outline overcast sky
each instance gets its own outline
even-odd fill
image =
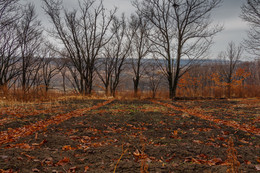
[[[246,39],[246,32],[248,28],[247,24],[239,18],[241,11],[241,7],[245,0],[222,0],[224,1],[220,7],[214,10],[212,14],[212,18],[214,22],[219,23],[224,25],[224,30],[220,33],[214,38],[214,44],[211,50],[213,58],[216,58],[217,54],[221,51],[225,51],[229,41],[233,41],[237,44],[240,44],[245,37]],[[121,14],[123,11],[127,15],[131,14],[134,10],[131,4],[131,0],[104,0],[104,4],[107,9],[111,9],[116,6],[118,7],[118,14]],[[50,26],[48,18],[44,13],[42,9],[42,0],[21,0],[27,2],[31,2],[35,4],[38,14],[38,16],[42,23],[46,28]],[[78,0],[63,0],[63,3],[66,8],[76,8]]]

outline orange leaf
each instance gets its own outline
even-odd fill
[[[244,160],[244,162],[246,165],[250,165],[252,163],[250,161],[246,160]]]
[[[35,157],[29,155],[23,152],[20,154],[23,155],[27,157],[27,158],[31,160],[35,159]]]
[[[88,171],[87,170],[89,169],[89,166],[85,166],[84,171],[84,173]]]
[[[178,134],[178,130],[174,130],[174,133],[173,133],[176,137]]]
[[[203,142],[199,140],[193,140],[193,142],[199,144],[203,144]]]
[[[77,168],[76,166],[74,167],[72,167],[70,168],[68,173],[75,173]]]
[[[62,166],[68,163],[69,162],[70,162],[69,158],[67,157],[63,157],[65,158],[61,160],[55,165]]]
[[[133,154],[135,157],[139,157],[141,155],[138,149],[137,148],[135,152],[133,152]]]
[[[260,156],[257,160],[258,163],[260,163]]]
[[[62,147],[62,150],[68,151],[66,150],[72,150],[71,146],[70,145],[66,145]]]
[[[40,146],[47,142],[47,140],[45,138],[41,143],[37,144],[39,143],[33,143],[32,146]]]
[[[16,173],[18,172],[13,172],[13,170],[12,169],[6,170],[0,169],[0,173]]]

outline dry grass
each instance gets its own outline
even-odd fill
[[[137,96],[135,96],[133,91],[119,91],[121,92],[117,92],[116,97],[117,99],[121,100],[125,100],[142,99],[151,99],[153,94],[149,91],[145,91],[139,92]],[[169,97],[169,96],[168,92],[164,90],[161,90],[156,93],[156,97],[154,98],[161,99],[168,99]]]
[[[114,168],[114,169],[113,173],[115,173],[118,165],[123,156],[128,150],[129,148],[124,149],[124,143],[122,146],[122,151],[121,155],[116,164]]]
[[[88,96],[79,94],[74,92],[69,92],[65,94],[54,90],[49,90],[47,93],[42,87],[36,88],[26,93],[25,93],[20,89],[14,89],[16,90],[11,89],[9,90],[5,87],[0,87],[0,105],[15,105],[17,101],[20,103],[22,102],[27,103],[48,102],[52,101],[53,102],[63,100],[69,100],[76,99],[80,100],[89,99],[110,99],[114,97],[110,96],[105,96],[105,94],[101,94],[94,92]],[[193,91],[190,87],[189,90],[185,89],[177,89],[177,97],[194,98],[221,98],[226,97],[223,87],[218,89],[206,88],[202,89],[198,88],[197,91]],[[153,95],[151,91],[141,91],[135,96],[133,91],[129,90],[125,91],[118,91],[116,94],[116,99],[122,100],[145,99],[151,99]],[[242,91],[240,87],[240,89],[236,89],[232,91],[233,95],[231,96],[234,98],[245,98],[260,97],[260,87],[256,86],[245,86]],[[158,90],[156,94],[156,99],[169,99],[169,92],[166,90]]]

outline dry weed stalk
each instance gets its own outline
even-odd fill
[[[142,147],[141,153],[140,155],[141,165],[140,169],[140,173],[148,173],[148,167],[149,167],[147,163],[148,157],[146,153],[145,155],[145,144],[146,146],[145,140],[146,140],[142,133],[140,135],[140,140]]]
[[[115,173],[118,165],[124,154],[127,152],[129,148],[124,149],[124,144],[122,144],[122,151],[121,155],[116,164],[114,168],[114,169],[113,173]]]
[[[239,169],[240,163],[237,158],[237,151],[234,146],[234,143],[232,137],[230,137],[228,141],[227,157],[227,162],[226,160],[228,168],[226,172],[229,173],[239,173]]]
[[[148,173],[148,169],[149,167],[147,163],[148,156],[147,158],[147,156],[144,152],[145,148],[145,144],[143,144],[142,147],[141,156],[140,154],[141,164],[140,173]]]
[[[141,161],[140,164],[140,173],[148,173],[148,169],[149,167],[147,163],[149,158],[148,157],[146,153],[145,155],[145,144],[146,146],[145,141],[146,141],[145,137],[142,134],[142,132],[140,132],[140,143],[142,147],[141,151],[137,149],[135,150],[137,151],[133,152],[133,154],[135,158],[135,160],[136,162],[140,160]]]

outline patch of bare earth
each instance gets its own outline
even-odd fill
[[[229,151],[237,150],[236,157],[239,164],[237,169],[247,172],[256,172],[260,161],[260,137],[253,133],[221,123],[213,121],[197,116],[187,110],[192,108],[188,106],[189,101],[178,103],[179,104],[168,102],[167,105],[145,100],[136,100],[134,101],[114,101],[81,113],[79,116],[71,114],[70,118],[60,122],[50,124],[45,128],[36,131],[26,136],[18,138],[12,142],[4,143],[0,148],[0,169],[24,172],[111,172],[138,172],[142,171],[155,172],[224,172],[231,167],[230,162]],[[229,147],[231,137],[234,142],[233,149]],[[216,118],[225,121],[229,121],[221,117]],[[234,103],[230,103],[231,106],[235,108]],[[199,107],[196,103],[189,103]],[[222,106],[217,103],[216,108]],[[176,109],[170,105],[176,106]],[[204,114],[210,114],[210,111]]]

